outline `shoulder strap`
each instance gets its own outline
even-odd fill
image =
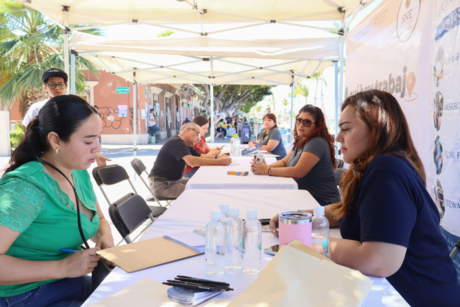
[[[79,201],[77,193],[75,188],[68,178],[56,167],[50,163],[44,160],[37,158],[37,161],[47,165],[55,170],[59,173],[68,181],[72,188],[75,194],[76,204],[77,214],[78,226],[81,238],[82,238],[84,246],[89,250],[89,246],[85,237],[81,224],[80,212]]]

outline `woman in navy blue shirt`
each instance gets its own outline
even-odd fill
[[[330,238],[330,258],[337,263],[360,271],[364,274],[386,278],[411,306],[459,306],[460,285],[457,280],[457,273],[450,257],[446,242],[439,229],[440,215],[425,186],[425,175],[423,165],[413,144],[406,119],[400,106],[394,97],[389,93],[376,90],[369,90],[347,98],[342,107],[342,113],[339,124],[340,130],[336,140],[340,142],[345,163],[350,163],[351,167],[344,175],[340,185],[342,192],[342,202],[325,207],[326,216],[330,222],[331,227],[340,226],[342,239]],[[277,235],[276,227],[278,215],[270,223],[271,230]]]

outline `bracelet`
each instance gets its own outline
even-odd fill
[[[271,176],[271,171],[272,167],[270,167],[268,171],[268,176]]]
[[[217,153],[215,156],[215,159],[217,159],[218,155]]]

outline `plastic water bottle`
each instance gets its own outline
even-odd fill
[[[224,226],[220,220],[221,218],[221,211],[211,211],[211,221],[208,222],[206,226],[205,241],[205,274],[212,276],[219,276],[224,274],[225,262],[225,253],[224,249],[225,239],[225,230]]]
[[[221,221],[225,226],[226,218],[227,220],[227,215],[229,211],[229,205],[227,204],[222,204],[220,205],[219,206],[220,210],[222,214],[221,215]]]
[[[260,222],[257,218],[257,210],[247,210],[247,219],[243,225],[243,254],[242,269],[245,274],[256,274],[260,273],[261,267],[262,237],[262,233],[261,231],[262,227]]]
[[[324,215],[324,207],[320,206],[314,208],[314,215],[312,221],[312,248],[314,249],[329,259],[329,223],[327,219]]]
[[[239,217],[239,208],[231,208],[228,213],[225,225],[226,227],[226,234],[225,265],[225,269],[231,271],[237,271],[241,270],[242,254],[242,237],[243,233],[242,228],[243,224],[241,219]]]
[[[232,156],[240,156],[240,139],[238,135],[239,134],[234,134],[232,138],[231,139],[231,152]]]

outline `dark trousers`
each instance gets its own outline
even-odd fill
[[[153,126],[148,127],[148,132],[150,136],[154,136],[156,132],[160,131],[160,129],[157,125],[153,125]]]
[[[219,133],[221,133],[222,132],[224,137],[225,137],[227,133],[226,129],[222,128],[223,127],[218,127],[216,130],[216,134]]]

